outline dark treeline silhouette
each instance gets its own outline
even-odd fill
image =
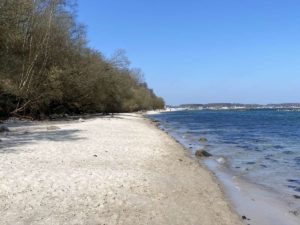
[[[129,62],[123,50],[118,50],[111,58],[107,59],[99,52],[87,46],[85,27],[76,21],[74,10],[76,2],[68,0],[0,0],[0,116],[4,117],[9,115],[16,116],[28,116],[36,118],[53,114],[75,114],[101,112],[105,113],[126,112],[163,108],[165,103],[162,98],[157,97],[144,81],[142,72],[138,69],[129,68]]]

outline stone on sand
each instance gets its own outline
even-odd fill
[[[9,132],[10,131],[8,127],[5,125],[1,125],[0,128],[0,133]]]
[[[195,156],[200,157],[208,157],[212,156],[210,153],[202,149],[199,149],[201,150],[197,150],[195,153]]]

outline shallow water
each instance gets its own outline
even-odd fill
[[[244,111],[234,110],[201,110],[199,111],[187,111],[169,112],[149,116],[160,121],[163,128],[193,152],[200,148],[203,148],[211,153],[216,157],[224,157],[228,163],[227,167],[240,178],[244,178],[252,182],[271,189],[283,197],[295,203],[299,203],[300,189],[300,112],[273,110],[248,110]],[[203,136],[207,141],[201,143],[198,139]]]

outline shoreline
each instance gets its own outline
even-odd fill
[[[237,213],[243,218],[246,224],[269,225],[280,225],[284,224],[289,225],[298,225],[300,222],[300,217],[298,205],[292,205],[287,199],[286,201],[280,197],[279,199],[273,191],[259,186],[259,185],[238,177],[222,165],[222,163],[217,162],[216,158],[212,157],[207,159],[198,160],[201,165],[211,172],[212,176],[214,176]],[[184,149],[190,153],[191,157],[195,158],[191,150],[177,139],[163,127],[157,126],[157,128],[162,130],[176,141],[182,145]],[[150,112],[145,116],[150,116],[156,114],[160,114],[160,112]],[[155,121],[157,123],[161,122]]]
[[[214,172],[214,174],[221,183],[225,190],[226,194],[229,198],[230,201],[239,215],[245,215],[253,224],[262,225],[298,225],[300,221],[299,212],[299,208],[298,210],[292,207],[288,200],[285,200],[271,189],[264,187],[242,178],[238,177],[229,171],[220,164],[213,159],[204,159],[204,163],[208,169]]]
[[[150,120],[145,118],[140,114],[117,114],[113,118],[107,117],[92,118],[81,121],[66,121],[22,123],[8,124],[11,129],[7,136],[1,134],[0,151],[0,206],[1,224],[115,224],[200,224],[204,225],[219,224],[242,224],[241,220],[231,206],[215,176],[195,160],[191,158],[186,150],[167,134],[156,127]]]

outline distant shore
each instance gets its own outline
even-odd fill
[[[224,195],[221,187],[211,173],[190,157],[183,147],[166,134],[155,127],[150,121],[139,114],[123,114],[112,117],[103,117],[71,121],[43,122],[11,122],[7,124],[10,130],[9,134],[0,134],[0,216],[0,223],[4,225],[13,224],[150,224],[198,224],[205,225],[220,224],[229,225],[242,224],[241,219],[232,209]]]

